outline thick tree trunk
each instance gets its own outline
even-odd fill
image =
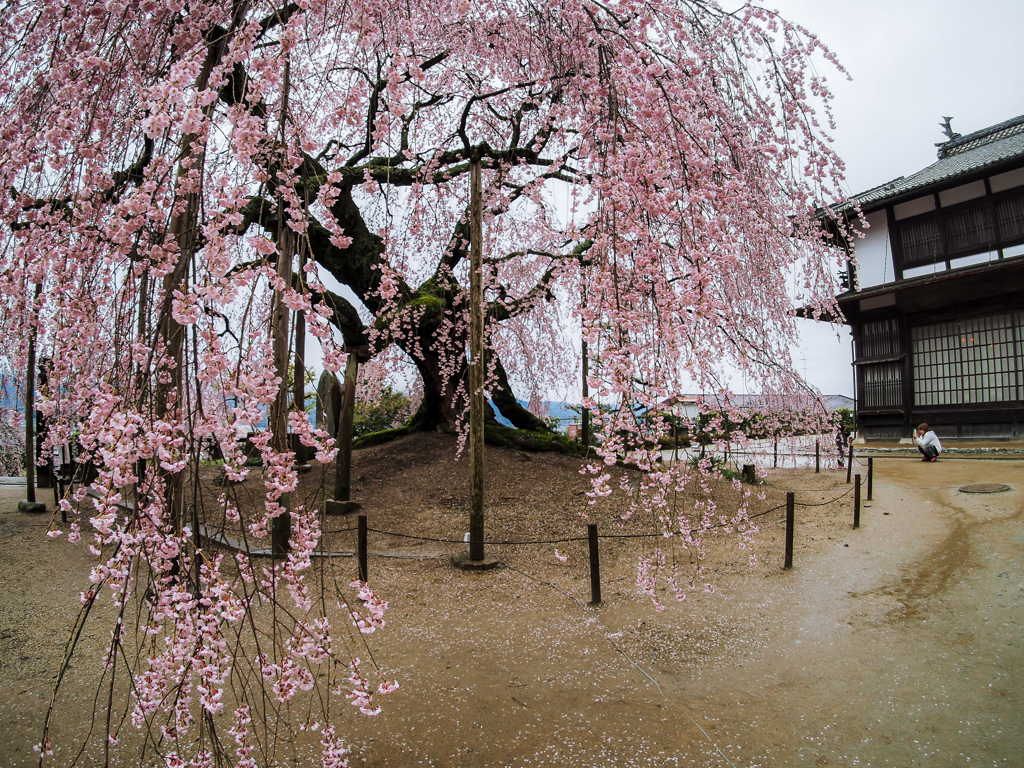
[[[467,413],[468,365],[465,359],[460,359],[458,373],[446,381],[442,373],[442,361],[424,351],[423,359],[413,358],[424,385],[423,400],[412,421],[412,427],[418,431],[432,431],[439,428],[445,431],[454,432],[460,416]],[[509,420],[515,428],[539,432],[551,432],[546,423],[531,413],[517,401],[503,366],[499,358],[495,363],[496,382],[492,382],[490,393],[491,398],[503,417]],[[485,408],[485,420],[489,423],[496,423],[496,415],[489,402]],[[463,387],[457,387],[461,380]]]

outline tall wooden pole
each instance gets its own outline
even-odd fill
[[[304,364],[305,348],[305,335],[306,331],[305,314],[301,309],[295,312],[294,327],[294,355],[293,392],[294,408],[301,413],[305,413],[305,368]],[[299,434],[294,434],[293,439],[293,450],[296,455],[296,463],[302,464],[306,461],[305,449],[301,444]],[[303,279],[305,262],[305,249],[300,247],[298,255],[298,272],[300,284]]]
[[[470,257],[470,350],[471,358],[469,368],[470,431],[469,450],[471,470],[470,561],[484,560],[484,404],[483,385],[484,381],[483,358],[482,222],[481,170],[479,161],[474,161],[471,166],[470,234],[471,243]]]
[[[582,397],[585,402],[589,395],[588,377],[589,375],[589,364],[588,345],[585,339],[582,343]],[[590,445],[590,435],[591,427],[589,410],[584,401],[582,407],[581,422],[582,420],[581,437],[582,446],[586,447]]]
[[[35,419],[35,410],[34,405],[36,361],[35,338],[34,326],[29,332],[27,355],[25,394],[25,455],[27,492],[26,499],[29,503],[36,503],[35,484],[35,437],[34,433]],[[38,299],[40,288],[37,284],[34,296]]]
[[[589,386],[588,382],[589,372],[589,357],[588,344],[584,337],[581,343],[582,365],[582,398],[585,402],[589,395]],[[587,448],[590,444],[591,423],[589,410],[584,401],[581,408],[581,444]],[[581,279],[584,283],[582,293],[582,307],[587,307],[586,275],[584,271],[584,264],[581,259]],[[581,332],[583,329],[583,322],[581,318]]]
[[[290,395],[287,384],[287,372],[289,360],[289,327],[290,311],[283,301],[282,292],[275,292],[273,301],[272,324],[272,335],[274,364],[280,383],[276,397],[271,409],[270,427],[273,435],[273,449],[282,454],[290,449],[287,430]],[[286,285],[291,285],[294,256],[296,249],[296,234],[287,226],[285,201],[282,195],[277,196],[278,242],[278,253],[276,265],[276,273]],[[291,493],[283,493],[279,501],[284,510],[273,520],[271,534],[271,547],[274,556],[283,557],[288,553],[291,528],[290,522]],[[281,157],[283,161],[286,153],[286,126],[290,80],[290,62],[286,57],[285,64],[280,122],[281,136]]]

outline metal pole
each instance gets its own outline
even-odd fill
[[[367,548],[367,517],[364,513],[358,516],[357,531],[358,565],[358,580],[366,584],[368,580]]]
[[[815,472],[820,474],[820,440],[816,439],[815,450]]]
[[[469,531],[470,535],[470,561],[480,561],[484,560],[484,439],[483,298],[482,275],[482,206],[481,171],[479,161],[474,161],[471,166],[470,237],[471,242],[470,277],[470,350],[471,358],[469,366],[470,433],[471,503]]]
[[[860,522],[861,496],[860,492],[861,488],[861,476],[859,473],[855,475],[854,502],[854,529],[859,528]]]
[[[599,563],[598,537],[597,524],[588,524],[588,535],[592,599],[589,605],[594,606],[601,604],[600,568]]]
[[[851,480],[851,476],[853,460],[854,452],[852,441],[849,446],[847,468],[847,476],[846,481],[848,485]]]
[[[869,457],[868,460],[867,489],[867,500],[872,502],[873,498],[873,457]]]
[[[794,539],[795,517],[795,493],[791,491],[787,493],[786,531],[785,550],[785,558],[784,569],[792,569]]]

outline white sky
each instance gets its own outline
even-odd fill
[[[953,116],[953,131],[967,134],[1024,113],[1024,59],[1021,55],[1021,35],[1024,28],[1024,3],[1019,0],[974,0],[968,3],[945,0],[862,0],[853,4],[819,0],[769,0],[764,4],[815,33],[837,56],[852,77],[852,83],[835,74],[828,77],[835,97],[833,107],[836,120],[835,148],[847,165],[848,193],[855,194],[926,167],[937,160],[934,144],[943,140],[939,123],[943,115]],[[803,373],[806,360],[807,379],[824,393],[853,395],[849,334],[844,330],[838,339],[835,329],[802,321],[803,347],[793,353],[799,371]]]

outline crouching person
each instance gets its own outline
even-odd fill
[[[922,453],[924,457],[921,461],[937,461],[937,457],[943,451],[942,446],[935,432],[930,429],[928,423],[921,423],[914,434],[918,449]]]

